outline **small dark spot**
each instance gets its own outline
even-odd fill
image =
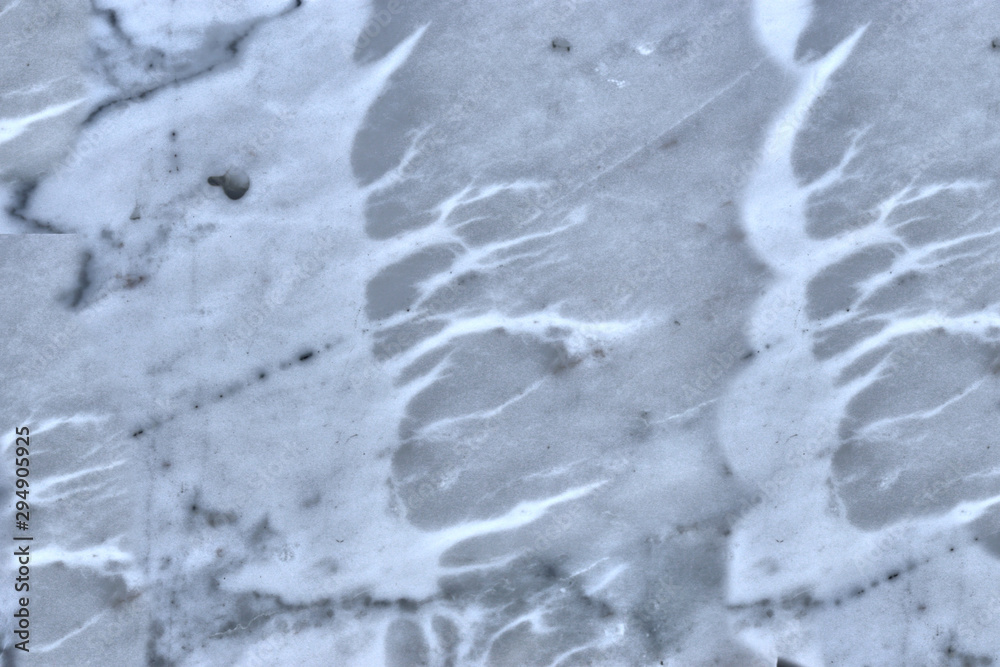
[[[556,37],[551,40],[551,47],[556,50],[563,50],[567,52],[571,51],[571,46],[568,40],[564,38],[560,37]]]
[[[674,320],[673,323],[676,325],[680,325],[680,322],[678,320]]]
[[[741,360],[747,360],[753,357],[755,352],[751,351],[746,352],[741,358]]]
[[[199,409],[199,405],[197,404],[195,404],[194,407],[194,409]]]
[[[995,50],[1000,48],[1000,38],[993,38],[991,41],[991,48]]]
[[[162,463],[162,467],[165,469],[167,469],[171,467],[171,462],[167,461],[163,461]]]
[[[301,354],[298,359],[300,362],[304,362],[312,357],[314,353],[312,351]]]
[[[660,148],[665,150],[677,146],[679,142],[675,137],[663,143]]]
[[[144,432],[145,431],[141,429],[136,431],[132,434],[132,437],[137,437],[143,434]]]
[[[192,512],[196,512],[198,511],[198,507],[196,504],[192,504],[190,508]]]
[[[267,376],[265,372],[260,372],[258,376],[258,378],[262,380],[266,378]]]
[[[887,576],[887,580],[891,581],[892,580],[896,578],[901,574],[897,571],[892,573]]]

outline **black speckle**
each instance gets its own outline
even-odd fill
[[[301,354],[298,358],[299,362],[303,362],[311,358],[314,354],[312,351]]]
[[[261,380],[266,379],[267,375],[265,372],[260,372],[257,378]]]
[[[892,580],[896,578],[901,574],[897,571],[892,573],[887,576],[887,580],[891,581]]]
[[[991,48],[995,50],[1000,49],[1000,38],[993,38],[991,41]]]
[[[144,431],[143,429],[139,429],[132,434],[132,437],[138,437],[144,433]]]

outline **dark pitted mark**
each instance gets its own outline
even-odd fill
[[[571,50],[571,46],[570,42],[566,39],[562,37],[556,37],[551,40],[551,47],[555,50],[560,50],[568,52]]]
[[[314,352],[310,351],[305,353],[304,353],[299,356],[298,359],[300,362],[304,362],[314,356]]]
[[[799,663],[797,663],[787,659],[779,657],[776,663],[776,667],[800,667]]]
[[[245,171],[237,168],[232,168],[221,176],[212,176],[208,177],[207,181],[210,185],[222,188],[227,197],[233,200],[237,200],[243,197],[250,187],[250,180]]]

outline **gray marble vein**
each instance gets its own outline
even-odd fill
[[[629,666],[993,665],[1000,659],[1000,438],[1000,348],[997,123],[1000,114],[1000,7],[984,2],[750,0],[459,2],[451,0],[88,0],[0,1],[0,332],[4,518],[10,538],[30,535],[30,592],[16,592],[17,552],[4,569],[0,652],[4,665]],[[18,500],[31,504],[30,530],[15,523]],[[17,460],[30,448],[28,487]]]

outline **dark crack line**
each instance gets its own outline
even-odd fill
[[[231,63],[239,54],[240,44],[249,37],[263,24],[284,17],[302,6],[302,0],[293,0],[291,6],[274,15],[262,18],[249,23],[249,27],[226,44],[225,49],[230,55],[226,58],[183,76],[176,77],[168,81],[126,96],[105,101],[93,109],[80,125],[85,126],[91,123],[107,110],[116,108],[132,102],[143,100],[166,88],[177,87],[211,73],[221,66]],[[117,15],[111,10],[97,10],[101,11],[110,11],[114,18],[113,28],[117,27]],[[130,45],[131,41],[127,37],[123,37]],[[119,27],[116,32],[120,31]]]
[[[32,233],[61,234],[67,233],[57,228],[53,224],[25,214],[31,199],[39,184],[37,180],[22,181],[19,185],[15,194],[15,202],[7,208],[5,213],[25,224]]]

